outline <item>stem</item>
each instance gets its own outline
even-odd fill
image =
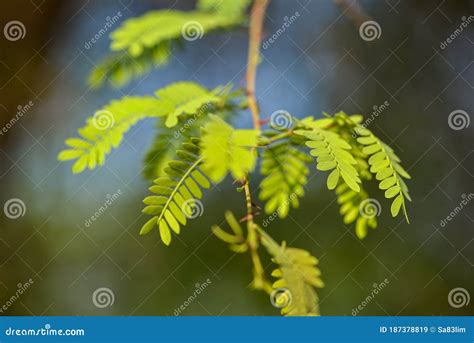
[[[283,132],[279,134],[269,138],[264,141],[258,143],[258,147],[265,147],[276,141],[287,138],[293,135],[293,131],[291,130],[289,131]]]
[[[256,130],[260,130],[260,120],[259,111],[255,95],[256,73],[259,57],[259,53],[262,33],[262,29],[265,11],[270,0],[255,0],[254,4],[252,8],[250,17],[249,40],[249,45],[247,67],[246,75],[247,93],[248,104],[251,112],[252,113],[253,125]]]
[[[255,130],[261,130],[260,115],[255,95],[256,73],[258,63],[264,16],[269,0],[255,0],[251,11],[249,33],[249,45],[246,76],[246,81],[248,105],[252,115],[253,125]],[[258,253],[259,239],[257,231],[257,226],[254,222],[253,206],[248,177],[244,181],[244,187],[247,211],[247,243],[249,247],[254,268],[253,272],[254,276],[253,285],[256,289],[262,289],[268,291],[269,287],[268,283],[265,279],[263,267]]]
[[[247,241],[251,255],[252,261],[254,268],[253,272],[254,276],[253,286],[258,289],[264,289],[265,281],[264,270],[260,258],[258,254],[258,247],[259,245],[258,240],[257,227],[255,223],[254,224],[253,206],[251,198],[251,194],[249,184],[247,179],[244,184],[244,190],[246,199],[247,213],[247,228],[248,232]]]

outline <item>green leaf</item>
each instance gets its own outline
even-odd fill
[[[331,181],[328,176],[327,184],[329,189],[333,189],[337,183],[337,179],[341,176],[345,183],[357,193],[360,189],[359,183],[361,183],[358,172],[354,166],[357,162],[350,152],[351,147],[339,134],[320,128],[314,128],[311,130],[298,130],[294,132],[308,139],[306,143],[308,147],[313,148],[309,153],[317,158],[317,169],[323,171],[333,171],[330,175]],[[338,170],[335,174],[333,170]]]
[[[339,181],[340,175],[340,173],[338,169],[334,169],[328,177],[327,182],[327,186],[329,190],[335,189]]]
[[[167,163],[168,167],[165,170],[165,175],[158,178],[154,181],[154,185],[150,187],[150,191],[158,195],[146,197],[143,202],[147,205],[143,212],[154,217],[142,227],[141,234],[145,234],[151,231],[155,226],[159,227],[161,239],[165,245],[169,245],[172,239],[171,230],[178,235],[182,225],[186,225],[188,218],[194,218],[190,213],[195,205],[197,211],[202,211],[202,204],[199,200],[202,196],[201,188],[209,188],[210,184],[206,177],[200,169],[202,161],[199,155],[199,140],[192,139],[182,145],[184,150],[178,150],[177,155],[185,155],[189,158],[185,160],[172,160]]]
[[[261,241],[273,258],[273,262],[279,265],[278,269],[273,271],[271,275],[279,279],[273,283],[273,287],[275,290],[272,294],[273,300],[281,309],[281,313],[290,316],[312,316],[319,315],[318,297],[315,290],[317,288],[321,288],[325,285],[321,279],[321,273],[317,266],[318,260],[305,250],[287,247],[285,244],[280,245],[273,240],[268,234],[261,230]],[[289,295],[282,304],[278,297],[278,292],[282,290]]]
[[[222,98],[218,95],[214,93],[217,91],[210,91],[203,87],[197,84],[189,82],[179,82],[170,85],[155,92],[156,96],[164,102],[169,108],[166,119],[165,124],[168,127],[175,127],[178,123],[178,117],[181,115],[198,113],[202,107],[208,104],[215,104],[221,102]]]
[[[245,18],[241,15],[245,6],[242,0],[232,0],[233,5],[210,6],[213,4],[205,4],[201,6],[202,11],[191,11],[187,12],[171,10],[163,10],[151,11],[141,16],[126,20],[115,30],[111,34],[111,49],[114,53],[107,57],[94,69],[89,78],[89,83],[96,88],[107,81],[117,87],[123,86],[131,80],[147,73],[152,68],[165,65],[169,61],[172,48],[185,42],[199,39],[213,31],[230,28],[241,24]]]
[[[304,195],[304,187],[307,182],[307,177],[309,170],[306,164],[311,163],[311,158],[302,152],[290,141],[283,141],[272,145],[263,152],[260,173],[265,176],[260,185],[260,190],[259,198],[263,201],[267,201],[265,208],[265,213],[270,214],[276,211],[280,218],[285,218],[288,214],[290,207],[297,208],[299,205],[299,198]]]
[[[230,172],[234,179],[241,180],[250,172],[255,168],[256,160],[256,153],[254,148],[257,144],[257,140],[259,132],[255,130],[237,130],[215,115],[210,115],[210,121],[203,127],[202,146],[202,150],[201,155],[203,159],[203,163],[202,168],[211,179],[215,182],[219,182]]]
[[[340,183],[336,190],[336,194],[338,197],[337,201],[340,206],[340,213],[343,217],[344,224],[348,225],[355,222],[355,231],[358,238],[362,239],[366,237],[369,227],[375,229],[377,226],[377,216],[381,213],[374,213],[374,215],[370,217],[364,217],[366,211],[362,208],[370,199],[367,192],[363,188],[358,192],[356,192],[350,188],[344,183]]]
[[[212,231],[215,236],[226,243],[230,244],[230,249],[236,252],[241,253],[248,251],[248,246],[245,238],[243,235],[243,231],[240,225],[234,216],[231,211],[226,211],[225,216],[227,222],[229,226],[233,232],[233,234],[227,232],[223,230],[223,229],[216,225],[212,226]]]
[[[404,198],[402,194],[401,194],[397,196],[397,197],[393,202],[391,206],[391,213],[393,217],[396,217],[398,214],[404,201]]]
[[[199,0],[197,4],[197,8],[202,11],[206,11],[213,12],[219,14],[223,16],[232,17],[241,17],[248,6],[251,2],[251,0],[234,0],[230,1],[216,0]]]
[[[178,82],[155,92],[158,97],[149,96],[137,97],[125,97],[119,100],[114,100],[108,105],[99,110],[91,117],[86,120],[86,125],[78,130],[80,138],[68,138],[65,143],[71,147],[59,153],[58,159],[62,161],[78,159],[73,168],[73,173],[79,173],[87,168],[93,169],[104,164],[106,156],[111,153],[112,149],[117,148],[121,143],[125,134],[133,125],[146,118],[152,118],[165,119],[168,125],[173,124],[181,116],[193,114],[202,111],[207,115],[207,111],[202,108],[219,103],[223,106],[229,89],[217,88],[213,92],[191,82]],[[153,161],[157,154],[169,152],[168,145],[174,135],[169,133],[157,138],[150,154],[147,158],[148,162]],[[170,153],[166,158],[158,158],[158,162],[151,167],[146,167],[146,174],[152,177],[157,176],[157,170],[161,171],[164,165],[158,165],[160,161],[164,163],[175,156]]]
[[[402,207],[408,223],[409,219],[406,210],[405,199],[411,201],[407,186],[403,178],[409,179],[411,177],[400,164],[400,160],[393,150],[379,139],[370,131],[366,129],[361,130],[358,128],[357,132],[363,132],[364,137],[358,138],[358,142],[367,146],[362,150],[369,155],[368,162],[370,166],[370,172],[376,175],[376,178],[379,182],[379,189],[386,190],[384,196],[388,199],[396,198],[392,201],[391,209],[391,213],[393,217],[397,216]]]

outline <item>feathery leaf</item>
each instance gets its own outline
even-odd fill
[[[380,204],[373,199],[370,198],[365,190],[361,188],[361,192],[356,192],[349,188],[345,183],[341,183],[336,189],[336,193],[338,197],[337,201],[340,206],[340,213],[343,217],[344,224],[351,224],[355,222],[355,231],[358,238],[362,239],[366,237],[369,228],[375,229],[377,226],[377,217],[381,212]]]
[[[176,125],[180,116],[203,111],[203,107],[225,102],[225,97],[228,92],[228,88],[219,87],[212,91],[206,89],[194,83],[188,82],[177,82],[155,92],[157,97],[150,96],[136,97],[125,97],[119,100],[115,100],[101,110],[97,111],[93,117],[88,118],[84,127],[78,130],[80,138],[67,139],[65,143],[69,148],[58,155],[58,160],[63,161],[75,159],[76,161],[72,167],[73,173],[81,173],[85,168],[93,169],[103,164],[107,155],[122,142],[124,134],[135,124],[142,119],[151,118],[166,117],[166,126],[170,127]]]
[[[144,199],[146,206],[143,211],[146,214],[154,216],[142,227],[140,234],[144,235],[151,231],[154,227],[158,227],[162,241],[165,245],[169,245],[172,239],[171,230],[179,235],[181,226],[186,224],[188,218],[194,218],[195,214],[201,214],[203,209],[199,200],[202,196],[201,188],[209,188],[210,184],[206,176],[199,167],[202,161],[199,155],[200,149],[199,144],[199,140],[192,138],[189,142],[183,143],[183,149],[177,152],[178,157],[182,155],[182,158],[175,161],[170,161],[164,171],[167,175],[156,179],[150,191],[155,194]]]
[[[256,160],[257,156],[254,147],[256,146],[259,133],[257,130],[236,130],[220,118],[214,115],[209,115],[210,121],[203,127],[202,146],[202,157],[204,162],[202,168],[214,182],[219,182],[230,172],[234,179],[242,179],[255,168]]]
[[[288,214],[289,210],[291,206],[295,208],[299,207],[299,198],[304,195],[304,187],[307,182],[307,177],[309,170],[306,164],[311,162],[312,159],[294,146],[290,140],[286,140],[272,145],[265,150],[262,155],[261,174],[265,176],[260,185],[261,190],[259,196],[262,201],[266,201],[265,210],[266,214],[271,214],[276,210],[280,218],[285,218]]]
[[[389,199],[393,199],[391,207],[391,213],[393,217],[397,216],[402,208],[408,223],[409,221],[406,209],[405,199],[411,201],[407,185],[403,178],[410,179],[410,176],[400,164],[400,160],[393,150],[378,138],[370,131],[358,125],[356,132],[360,137],[356,139],[359,143],[365,146],[362,151],[369,156],[368,162],[370,166],[370,172],[374,174],[379,183],[379,188],[384,191],[385,198]]]
[[[234,0],[230,1],[226,0],[199,0],[197,4],[197,9],[204,11],[208,11],[217,13],[223,16],[232,17],[238,17],[242,16],[244,12],[252,0]]]
[[[152,67],[161,66],[167,63],[172,53],[172,47],[181,43],[186,40],[193,41],[212,31],[229,28],[240,24],[243,20],[242,12],[243,5],[229,7],[225,5],[216,7],[216,11],[212,12],[204,11],[194,11],[186,12],[171,10],[159,10],[149,12],[139,17],[132,18],[125,21],[111,34],[111,50],[116,53],[104,59],[92,73],[89,79],[90,84],[96,87],[101,85],[107,80],[117,86],[122,86],[132,79],[140,76],[149,71]],[[237,15],[228,15],[230,10],[237,10],[240,8],[239,12],[233,12]],[[210,5],[203,4],[203,8],[209,9]]]
[[[360,185],[361,181],[357,169],[353,166],[358,163],[350,152],[351,147],[339,134],[320,128],[314,128],[311,130],[296,130],[295,133],[304,136],[309,140],[305,144],[313,150],[309,151],[311,155],[317,157],[317,169],[323,171],[331,171],[327,181],[327,185],[329,189],[334,189],[341,177],[347,185],[356,192],[360,192]]]
[[[273,257],[273,261],[280,267],[273,271],[271,275],[279,279],[273,285],[274,291],[273,295],[276,299],[272,299],[278,307],[282,307],[281,313],[290,316],[310,316],[319,315],[318,297],[314,288],[321,288],[325,285],[321,279],[321,273],[317,266],[318,260],[305,250],[295,248],[287,247],[284,242],[281,246],[277,243],[267,234],[262,230],[260,230],[262,243]],[[283,290],[280,295],[279,290]]]

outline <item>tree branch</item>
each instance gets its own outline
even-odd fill
[[[269,0],[255,0],[251,11],[249,33],[249,44],[246,77],[246,89],[248,104],[252,117],[254,129],[261,130],[261,125],[259,111],[255,95],[256,79],[256,72],[259,59],[259,55],[264,17]],[[254,221],[253,204],[251,198],[251,194],[248,177],[243,182],[247,211],[247,242],[250,252],[254,269],[253,272],[254,276],[253,285],[256,289],[262,289],[268,292],[271,288],[268,281],[266,281],[262,264],[258,254],[259,238],[257,230],[257,226]]]
[[[259,111],[255,95],[256,73],[258,63],[264,16],[269,0],[255,0],[254,4],[252,8],[250,17],[249,40],[249,45],[246,76],[246,87],[248,103],[251,113],[252,113],[253,125],[256,130],[260,130],[260,120]]]

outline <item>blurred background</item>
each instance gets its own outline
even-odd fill
[[[121,21],[160,8],[193,9],[194,1],[135,0],[103,1],[18,0],[0,2],[0,28],[12,21],[20,21],[25,29],[22,39],[11,41],[0,35],[0,128],[0,204],[3,208],[12,199],[21,200],[20,216],[13,220],[0,211],[0,301],[1,315],[173,315],[183,305],[180,315],[279,315],[265,294],[250,289],[251,267],[249,255],[236,255],[209,233],[211,224],[222,223],[224,211],[231,208],[238,216],[244,214],[243,197],[228,180],[204,196],[204,214],[187,226],[169,248],[160,243],[157,231],[141,238],[137,233],[147,218],[141,214],[142,200],[148,193],[148,183],[141,175],[143,157],[153,137],[153,121],[142,121],[127,134],[123,145],[112,154],[103,168],[73,176],[69,164],[55,160],[67,137],[74,136],[78,127],[101,106],[126,94],[149,94],[173,81],[190,80],[212,87],[232,81],[236,87],[243,87],[248,41],[246,28],[208,35],[174,52],[170,65],[150,73],[120,90],[109,86],[92,91],[87,85],[87,76],[97,62],[108,53],[109,38],[104,36],[88,50],[83,47],[111,17],[121,11]],[[325,286],[319,292],[322,315],[351,315],[380,282],[387,285],[358,311],[358,315],[474,315],[473,300],[467,301],[474,293],[474,201],[469,202],[445,224],[441,222],[465,200],[474,197],[473,112],[474,0],[422,1],[398,0],[372,1],[272,0],[267,11],[264,42],[293,16],[297,17],[280,37],[262,51],[263,59],[258,71],[257,95],[264,117],[282,108],[300,117],[342,110],[374,118],[369,127],[395,149],[413,178],[408,184],[414,201],[408,207],[411,223],[390,216],[389,203],[378,197],[383,206],[378,228],[361,241],[355,237],[354,227],[343,225],[333,193],[326,190],[324,175],[315,171],[299,208],[283,221],[273,222],[267,229],[276,239],[306,249],[319,258]],[[374,20],[380,25],[379,38],[366,40],[358,33],[361,22]],[[109,306],[97,307],[92,300],[94,292],[107,287],[115,301]],[[84,223],[113,195],[120,193],[105,213],[89,226]],[[461,293],[461,306],[449,302],[450,294]],[[236,123],[243,127],[251,125],[249,113]],[[187,299],[206,282],[206,287],[192,302]]]

